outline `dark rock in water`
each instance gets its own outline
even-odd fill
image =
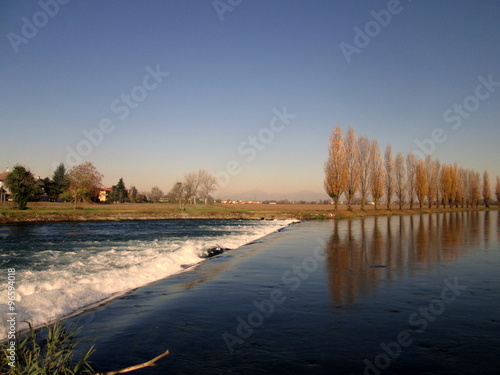
[[[386,265],[372,265],[369,267],[374,268],[385,268],[388,266]]]
[[[216,247],[212,247],[205,250],[201,256],[203,258],[209,258],[223,253],[224,251],[229,250],[231,249],[227,248],[224,248],[220,246],[214,246]]]

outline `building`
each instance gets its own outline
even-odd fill
[[[98,196],[99,202],[105,203],[110,201],[112,188],[101,188]],[[130,196],[130,189],[125,189],[127,193],[128,196]]]
[[[9,191],[5,185],[5,181],[9,173],[7,172],[3,173],[0,173],[0,201],[8,201],[10,196],[10,192]]]
[[[99,202],[105,202],[109,201],[112,188],[102,188],[99,192]]]

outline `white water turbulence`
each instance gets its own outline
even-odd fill
[[[2,279],[7,280],[7,270],[15,268],[15,302],[17,329],[24,329],[28,326],[20,321],[29,321],[36,327],[83,310],[96,303],[116,297],[136,288],[180,272],[202,261],[207,249],[215,247],[234,249],[289,225],[291,221],[178,220],[174,221],[142,221],[107,223],[58,223],[5,225],[0,230],[0,267],[2,271]],[[7,321],[8,305],[3,302],[0,306],[0,341],[7,337]],[[6,281],[0,285],[0,296],[7,296],[8,286]]]

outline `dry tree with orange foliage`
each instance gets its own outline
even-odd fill
[[[351,125],[349,128],[344,141],[345,160],[347,175],[345,190],[344,192],[347,199],[348,209],[350,211],[352,211],[352,207],[351,202],[359,188],[360,182],[360,167],[358,153],[358,144],[356,135],[354,130]]]
[[[370,174],[370,188],[371,194],[373,198],[375,209],[376,209],[379,202],[384,193],[384,178],[385,172],[383,166],[379,145],[376,140],[372,140],[370,146],[371,173]]]
[[[333,131],[330,137],[328,150],[329,152],[329,157],[324,166],[325,174],[324,186],[327,193],[333,200],[335,205],[335,210],[338,210],[338,202],[345,189],[348,175],[346,160],[346,153],[344,145],[344,141],[341,128],[338,125]]]

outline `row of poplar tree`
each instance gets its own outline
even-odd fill
[[[330,136],[328,149],[329,155],[324,167],[325,171],[324,187],[328,195],[332,198],[337,211],[340,197],[344,195],[347,201],[348,209],[352,211],[352,202],[359,194],[362,211],[370,195],[376,208],[383,196],[390,210],[392,198],[396,197],[400,210],[407,201],[411,210],[418,201],[421,210],[426,203],[429,208],[444,206],[476,207],[482,202],[488,208],[492,199],[492,193],[487,170],[482,175],[474,170],[463,168],[456,164],[443,164],[429,155],[424,159],[417,159],[412,152],[405,156],[399,152],[394,156],[391,145],[387,145],[383,158],[377,140],[371,140],[365,136],[357,137],[353,127],[349,127],[344,139],[341,128],[337,126]],[[500,178],[496,177],[495,198],[500,202]]]

